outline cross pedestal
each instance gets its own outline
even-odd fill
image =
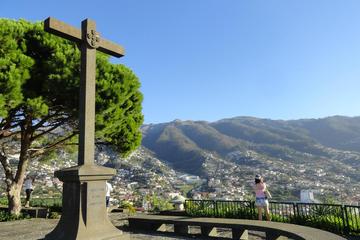
[[[55,172],[55,176],[65,183],[63,185],[62,215],[58,224],[54,230],[45,237],[46,240],[70,240],[74,239],[79,240],[96,240],[101,239],[105,240],[118,239],[130,239],[109,222],[105,202],[106,185],[105,181],[111,179],[115,173],[115,169],[107,168],[95,165],[91,166],[87,165],[83,165],[57,171]]]
[[[117,170],[96,165],[94,161],[95,121],[95,87],[96,65],[96,50],[118,57],[123,56],[123,48],[100,37],[96,30],[95,22],[88,19],[83,21],[81,30],[75,28],[53,18],[47,18],[44,23],[44,27],[45,31],[78,43],[81,49],[81,64],[79,122],[79,143],[78,166],[60,170],[55,172],[55,176],[59,178],[63,183],[62,216],[56,228],[50,233],[45,236],[45,240],[100,240],[123,239],[130,239],[109,222],[106,207],[106,181],[112,178],[115,174]]]

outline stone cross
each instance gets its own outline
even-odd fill
[[[50,17],[45,20],[45,31],[49,32],[53,34],[75,42],[80,44],[81,48],[81,68],[80,91],[80,117],[79,126],[80,130],[79,141],[79,150],[78,165],[89,164],[94,164],[94,150],[95,128],[95,87],[96,65],[96,50],[97,50],[116,57],[122,57],[124,54],[124,49],[120,46],[101,38],[98,32],[96,32],[96,25],[94,21],[87,19],[83,21],[81,31],[80,30],[53,18]]]
[[[96,26],[94,21],[87,19],[82,22],[81,30],[68,25],[58,20],[49,17],[45,20],[44,25],[45,31],[75,42],[80,45],[81,53],[80,103],[79,106],[79,126],[80,130],[79,139],[79,146],[78,165],[73,167],[68,168],[55,171],[55,176],[64,182],[63,187],[62,212],[61,218],[54,230],[45,236],[45,240],[91,240],[129,239],[130,238],[112,225],[108,218],[105,203],[105,191],[106,181],[112,178],[116,171],[115,169],[99,166],[94,163],[95,118],[95,92],[96,60],[96,49],[110,55],[117,57],[123,56],[124,52],[123,48],[111,42],[101,38],[96,31]]]

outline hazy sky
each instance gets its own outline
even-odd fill
[[[243,115],[276,119],[316,118],[334,115],[360,116],[360,1],[326,0],[242,0],[108,0],[100,1],[64,0],[60,1],[42,0],[0,0],[0,17],[16,19],[22,18],[33,21],[39,21],[51,16],[77,27],[84,18],[91,18],[97,22],[97,28],[101,35],[108,39],[124,46],[126,50],[126,56],[114,62],[125,64],[131,68],[140,79],[144,96],[143,109],[146,123],[153,123],[171,121],[175,119],[212,121],[224,118]]]

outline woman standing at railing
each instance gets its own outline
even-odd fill
[[[255,183],[254,188],[256,200],[255,201],[255,206],[257,207],[258,213],[258,219],[261,220],[262,220],[262,209],[266,210],[265,211],[266,217],[269,222],[271,220],[269,210],[269,206],[268,197],[271,198],[270,192],[267,189],[266,183],[263,182],[263,178],[259,175],[256,175],[255,178]]]

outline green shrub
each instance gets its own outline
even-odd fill
[[[163,197],[155,195],[148,195],[147,197],[146,195],[146,200],[151,203],[151,207],[150,211],[157,212],[161,211],[170,210],[174,209],[174,205],[169,202],[170,199],[167,199]]]
[[[34,207],[39,207],[48,208],[50,212],[62,212],[62,199],[60,198],[34,198],[30,200],[30,205]]]
[[[129,202],[125,201],[121,203],[120,208],[124,208],[123,209],[128,211],[130,214],[134,214],[136,211],[135,207]]]
[[[2,205],[7,206],[8,204],[8,199],[3,197],[1,198],[0,199],[0,205]]]
[[[51,207],[61,208],[62,204],[62,199],[60,198],[32,198],[30,201],[30,205],[36,207],[40,207],[53,208]]]
[[[360,216],[358,216],[348,213],[348,228],[349,232],[351,235],[355,235],[359,236],[360,234]]]
[[[59,212],[50,212],[49,217],[49,219],[59,219],[61,215]]]
[[[342,218],[338,216],[334,215],[320,215],[316,216],[312,215],[303,215],[299,216],[295,216],[291,217],[290,222],[294,224],[303,225],[328,231],[339,234],[342,234],[344,230],[345,226],[345,224]]]
[[[0,222],[13,221],[17,220],[26,219],[30,218],[29,215],[22,214],[22,213],[18,216],[11,214],[6,211],[0,211]]]
[[[272,214],[271,212],[270,216],[271,214],[271,221],[278,222],[280,222],[289,223],[293,221],[292,218],[292,216],[286,217],[283,216],[278,214]]]

